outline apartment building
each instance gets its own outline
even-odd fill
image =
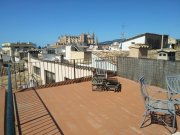
[[[180,50],[180,39],[177,39],[176,42],[175,48],[179,50]]]
[[[93,32],[92,35],[88,33],[86,34],[82,33],[80,36],[64,35],[60,37],[59,38],[57,43],[55,44],[59,45],[63,45],[76,44],[87,45],[91,45],[95,44],[95,36]]]
[[[54,60],[59,61],[63,60],[78,59],[86,59],[87,57],[88,52],[86,51],[88,47],[89,46],[83,46],[72,44],[74,45],[56,45],[50,46],[44,49],[43,48],[42,55],[43,59],[45,60],[56,61]]]
[[[2,45],[2,49],[4,53],[12,57],[16,54],[14,53],[26,51],[32,49],[36,47],[37,46],[33,43],[29,42],[28,43],[22,42],[18,42],[16,43],[3,43]]]
[[[150,49],[157,49],[166,48],[168,45],[168,35],[162,35],[151,33],[143,33],[145,34],[141,34],[131,38],[127,39],[122,42],[121,41],[120,48],[123,50],[129,50],[129,46],[136,44],[144,44],[148,45]]]

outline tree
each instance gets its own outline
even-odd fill
[[[38,49],[41,49],[41,46],[38,46]]]

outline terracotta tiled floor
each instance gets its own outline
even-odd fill
[[[4,133],[4,122],[5,108],[5,89],[1,89],[0,87],[0,135],[3,135]]]
[[[46,108],[41,100],[35,90],[31,90],[27,91],[18,93],[15,94],[15,98],[17,105],[19,124],[21,132],[24,135],[24,134],[28,135],[37,134],[37,135],[42,134],[61,134],[61,131],[53,120],[47,108]]]
[[[139,89],[139,84],[133,81],[126,79],[118,77],[119,82],[122,84],[122,91],[118,93],[117,92],[109,91],[100,92],[98,91],[92,91],[91,86],[91,82],[85,82],[67,85],[36,90],[37,94],[34,90],[32,90],[16,93],[17,105],[20,118],[21,129],[24,134],[53,134],[53,133],[69,135],[134,135],[138,134],[151,135],[165,135],[170,133],[163,125],[152,124],[144,128],[138,128],[142,120],[142,115],[144,111],[143,101]],[[58,129],[52,118],[50,115],[51,113],[60,128]],[[180,125],[180,120],[178,115],[177,118],[177,125]],[[41,102],[38,96],[39,95],[43,102]],[[160,88],[153,87],[153,88],[158,89]],[[46,105],[44,107],[43,103]],[[48,109],[47,111],[46,106]]]

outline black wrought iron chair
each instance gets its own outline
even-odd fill
[[[176,120],[176,116],[174,104],[171,100],[164,100],[155,98],[150,96],[148,92],[147,87],[144,82],[145,80],[143,75],[139,80],[140,82],[140,90],[144,101],[144,105],[145,111],[143,117],[144,115],[144,118],[140,127],[142,128],[148,120],[147,118],[151,117],[150,118],[152,123],[153,117],[154,116],[161,115],[168,116],[166,115],[171,116],[172,120],[171,123],[167,123],[166,117],[159,117],[158,121],[161,121],[168,129],[172,127],[172,133],[174,133],[176,128],[175,127]]]
[[[106,83],[106,79],[103,75],[99,75],[95,74],[94,76],[93,74],[92,81],[92,90],[105,90],[106,89],[105,85]]]
[[[107,71],[106,64],[105,60],[103,60],[99,59],[100,60],[96,59],[98,60],[95,60],[96,66],[96,68],[95,72],[96,70],[95,74],[98,76],[102,77],[107,78]]]

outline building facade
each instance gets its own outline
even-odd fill
[[[15,53],[20,52],[27,51],[31,49],[33,49],[37,46],[35,44],[30,42],[26,43],[22,42],[18,42],[16,43],[3,43],[2,45],[2,49],[4,53],[12,57],[15,56]]]
[[[146,58],[148,54],[148,50],[149,46],[144,44],[136,44],[129,47],[130,50],[129,53],[129,57],[142,58]]]
[[[176,42],[175,49],[180,50],[180,39],[177,39]]]
[[[169,60],[174,61],[176,60],[176,56],[175,58],[176,54],[177,51],[173,49],[164,49],[156,51],[158,52],[158,56],[157,59],[165,60]]]
[[[87,54],[86,51],[88,47],[89,46],[84,46],[76,45],[72,44],[74,45],[62,45],[50,46],[47,48],[43,49],[42,56],[43,59],[46,60],[54,61],[55,60],[60,61],[64,60],[79,59],[85,59]]]
[[[92,76],[92,74],[93,74],[91,70],[89,70],[82,68],[74,67],[69,65],[65,65],[58,62],[46,61],[33,58],[29,53],[28,61],[29,60],[28,70],[28,74],[32,76],[33,75],[36,79],[34,80],[39,80],[40,84],[42,85],[51,83],[64,81],[68,78],[69,79],[74,79],[88,76]]]
[[[55,44],[60,45],[65,45],[74,44],[89,45],[94,45],[95,43],[95,36],[93,32],[91,36],[89,33],[85,34],[83,33],[79,36],[74,36],[66,35],[59,37],[58,42]]]
[[[162,35],[150,33],[144,33],[146,34],[142,34],[131,38],[125,40],[120,44],[120,48],[123,50],[129,50],[129,46],[136,44],[145,44],[149,46],[149,49],[160,49],[166,47],[167,47],[168,43],[168,35]]]

